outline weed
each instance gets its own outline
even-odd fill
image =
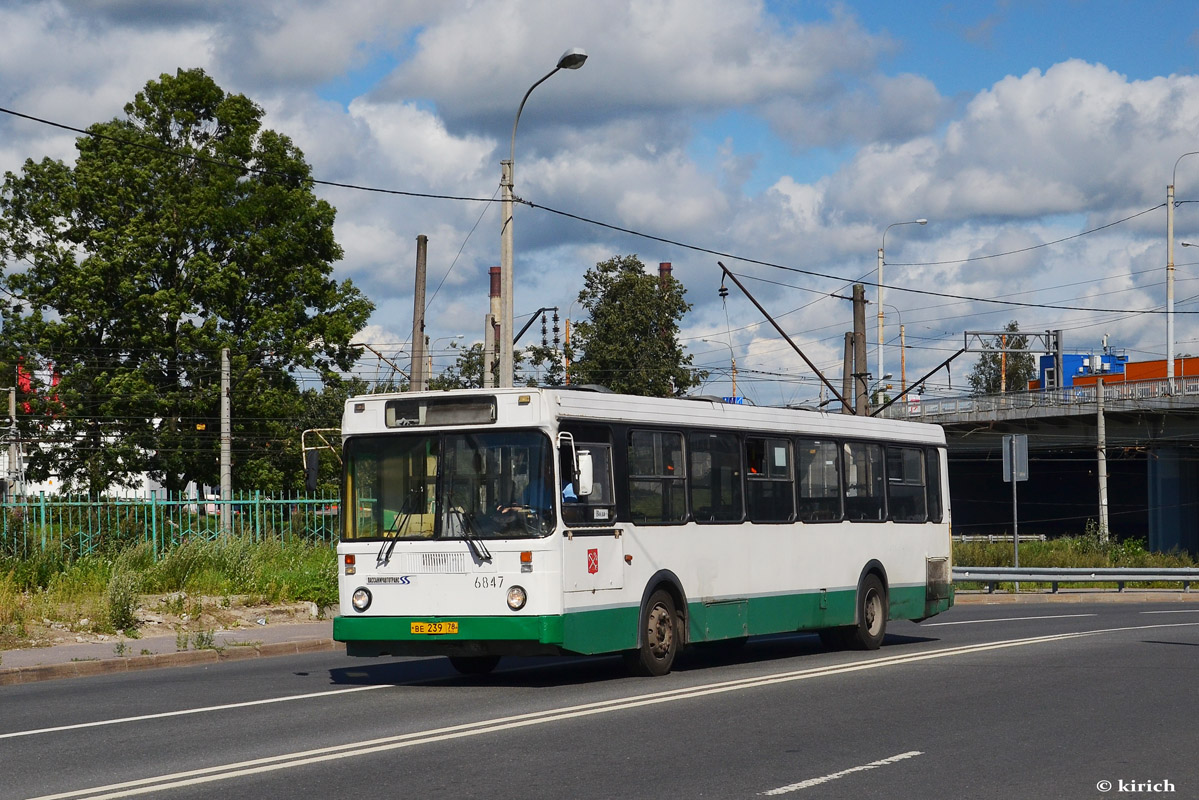
[[[119,570],[111,575],[105,595],[105,600],[109,623],[113,628],[123,630],[136,628],[137,622],[136,613],[139,601],[138,591],[140,582],[136,573]]]
[[[185,651],[188,649],[189,639],[189,633],[184,627],[180,626],[176,628],[176,651]]]
[[[193,635],[191,639],[193,647],[197,650],[216,649],[215,644],[215,635],[212,629],[196,631]]]
[[[114,656],[123,657],[127,655],[127,646],[126,642],[122,640],[117,642],[114,646]]]

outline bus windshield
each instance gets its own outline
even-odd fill
[[[556,523],[550,438],[536,431],[506,431],[376,435],[350,438],[346,443],[344,492],[343,539],[456,539],[541,537],[553,532]]]

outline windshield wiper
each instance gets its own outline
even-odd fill
[[[472,519],[461,509],[452,509],[450,514],[457,514],[459,526],[463,533],[463,537],[476,560],[483,562],[492,562],[492,556],[478,532]]]
[[[397,542],[404,532],[413,513],[410,509],[413,505],[410,497],[401,508],[392,527],[393,538],[382,546],[376,558],[376,568],[384,567],[388,565]]]

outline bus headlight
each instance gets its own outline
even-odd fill
[[[359,612],[365,612],[369,607],[372,600],[372,596],[369,590],[363,587],[359,587],[352,593],[351,601],[354,608]]]
[[[524,588],[517,585],[509,588],[506,598],[507,604],[511,610],[517,611],[523,608],[527,601],[527,594]]]

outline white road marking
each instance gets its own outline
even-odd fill
[[[854,773],[875,769],[925,754],[921,751],[910,751],[893,756],[843,770],[823,776],[806,780],[760,793],[765,796],[775,796],[785,794],[830,782]]]
[[[1014,621],[1024,621],[1046,619],[1059,619],[1089,617],[1099,616],[1094,613],[1089,613],[1085,614],[1055,615],[1034,616],[1010,618],[984,619],[931,623],[924,623],[920,625],[921,628],[951,625],[958,625]]]
[[[47,728],[26,730],[0,734],[0,739],[13,738],[79,729],[196,714],[315,698],[386,688],[390,685],[379,684],[336,690],[296,695],[196,708],[73,724]]]
[[[62,800],[85,797],[91,800],[106,800],[162,792],[171,789],[207,783],[440,742],[647,706],[784,683],[1016,647],[1061,641],[1110,633],[1166,628],[1199,626],[1199,621],[1134,626],[1057,634],[948,648],[926,652],[875,658],[865,661],[807,669],[670,690],[530,713],[302,751],[43,796],[31,800]]]
[[[1166,610],[1144,611],[1138,612],[1142,614],[1171,614],[1194,613],[1199,613],[1199,609],[1182,609],[1180,610]]]

